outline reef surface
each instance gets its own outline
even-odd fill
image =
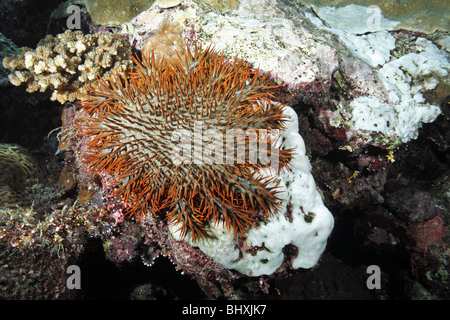
[[[0,58],[7,57],[0,73],[0,296],[5,299],[80,299],[103,298],[152,299],[449,299],[449,162],[450,43],[448,9],[442,2],[378,1],[308,1],[266,0],[214,1],[210,0],[156,1],[144,6],[141,1],[121,1],[109,6],[107,1],[56,1],[37,7],[30,0],[1,2],[1,14],[15,19],[2,19]],[[95,81],[93,74],[133,69],[129,55],[149,51],[175,59],[186,44],[192,49],[196,43],[212,46],[227,57],[242,59],[263,74],[269,72],[278,86],[272,96],[285,105],[289,121],[281,138],[298,150],[292,169],[278,176],[286,188],[280,213],[253,226],[244,237],[237,237],[219,224],[211,226],[216,238],[197,243],[180,236],[177,229],[155,215],[139,222],[124,215],[127,205],[122,198],[111,196],[114,176],[88,173],[82,159],[89,143],[77,134],[79,111],[76,101],[86,94],[81,83]],[[382,271],[381,287],[373,290],[367,286],[368,268],[375,265]],[[75,265],[81,269],[81,290],[68,285],[68,267]],[[79,34],[66,33],[73,6],[79,7]],[[67,42],[66,50],[53,51],[57,36]],[[58,102],[51,94],[58,91]]]

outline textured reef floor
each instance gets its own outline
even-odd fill
[[[449,163],[450,43],[448,9],[441,2],[399,1],[372,1],[369,12],[367,1],[339,1],[309,1],[305,4],[288,0],[172,1],[156,0],[150,8],[141,1],[82,1],[51,1],[38,5],[29,0],[0,2],[0,58],[5,58],[0,76],[0,299],[126,299],[147,300],[170,299],[284,299],[445,300],[450,298],[450,198]],[[276,87],[272,93],[280,103],[289,105],[290,124],[281,138],[299,150],[291,171],[277,178],[287,191],[280,214],[269,218],[260,214],[246,234],[235,237],[228,229],[214,225],[212,238],[197,242],[183,237],[159,215],[141,221],[122,215],[131,201],[113,192],[117,176],[110,172],[90,175],[83,160],[89,141],[79,133],[79,101],[102,74],[105,78],[117,71],[116,85],[126,80],[124,72],[134,67],[130,55],[150,51],[173,61],[186,44],[192,48],[196,43],[211,45],[227,57],[242,59],[262,73],[270,72]],[[80,8],[80,31],[66,32],[72,4]],[[81,271],[80,290],[70,285],[68,266],[78,266]],[[370,288],[368,266],[377,266],[381,271],[379,287]],[[112,86],[107,96],[119,106],[127,89]],[[103,120],[91,109],[92,122]]]

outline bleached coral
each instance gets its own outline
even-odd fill
[[[68,30],[64,33],[53,36],[49,35],[40,41],[35,50],[24,47],[19,55],[4,58],[3,63],[4,67],[13,71],[9,77],[11,83],[17,86],[24,84],[28,85],[27,92],[54,90],[51,99],[63,103],[76,100],[85,93],[84,86],[96,81],[97,75],[107,76],[115,71],[121,75],[124,71],[132,66],[130,45],[119,36],[107,33],[100,33],[84,35],[81,31],[74,31]]]
[[[305,83],[310,83],[324,74],[328,77],[337,65],[337,60],[333,51],[323,40],[317,37],[300,23],[298,19],[290,17],[290,13],[284,9],[293,10],[294,5],[290,8],[277,1],[266,0],[258,2],[250,1],[241,1],[238,8],[226,15],[213,11],[201,15],[201,30],[199,34],[199,39],[208,44],[212,44],[227,55],[242,58],[248,61],[265,72],[271,72],[272,75],[292,88],[296,87]],[[323,61],[327,61],[327,66],[323,65]]]
[[[381,31],[362,35],[358,35],[339,29],[331,29],[316,17],[308,14],[308,18],[319,28],[335,34],[343,41],[354,55],[376,69],[377,77],[387,93],[386,97],[374,89],[375,94],[368,95],[368,91],[374,84],[367,81],[364,88],[366,94],[356,97],[350,102],[339,102],[338,111],[329,113],[328,122],[335,127],[345,127],[347,131],[347,137],[359,146],[369,144],[395,149],[401,144],[417,138],[419,130],[423,123],[432,123],[441,113],[439,106],[429,103],[424,97],[442,81],[448,83],[450,67],[449,57],[445,50],[440,49],[432,42],[419,36],[412,45],[415,52],[411,52],[398,57],[393,57],[391,53],[397,46],[395,37],[386,31]]]
[[[442,112],[438,106],[426,103],[424,96],[426,92],[435,88],[442,78],[446,79],[450,69],[450,65],[440,50],[429,41],[420,37],[416,42],[417,47],[423,52],[417,53],[410,53],[386,64],[380,70],[379,74],[382,81],[389,90],[389,103],[385,103],[374,97],[360,97],[351,103],[352,110],[352,123],[359,129],[381,132],[385,134],[395,134],[404,142],[417,138],[419,129],[422,123],[431,123]],[[381,123],[373,128],[370,123]],[[386,128],[382,123],[387,123]]]
[[[313,4],[319,16],[326,21],[333,28],[341,28],[343,25],[346,30],[354,30],[358,33],[363,33],[367,31],[388,30],[401,30],[401,29],[420,32],[430,34],[438,30],[448,32],[450,27],[450,19],[448,13],[448,2],[436,0],[418,1],[407,1],[375,0],[371,1],[363,0],[304,0],[303,3],[308,4]]]
[[[178,21],[182,29],[180,34],[190,45],[196,40],[206,45],[212,45],[216,49],[224,52],[226,56],[244,59],[262,71],[267,72],[291,88],[310,84],[318,79],[329,78],[338,65],[338,60],[333,48],[326,43],[322,36],[318,36],[315,31],[307,28],[304,24],[306,20],[297,15],[298,4],[287,5],[273,0],[255,1],[246,0],[236,1],[221,1],[228,6],[226,14],[219,8],[214,9],[213,3],[220,3],[220,1],[193,1],[187,0],[183,5],[163,11],[155,7],[143,12],[128,23],[123,24],[121,32],[126,35],[138,50],[142,48],[142,40],[158,31],[162,20]]]
[[[25,149],[17,145],[11,144],[0,144],[0,168],[2,169],[0,173],[0,207],[12,207],[26,205],[30,204],[20,193],[24,191],[29,182],[38,179],[41,175],[41,170],[35,159],[29,155]]]
[[[204,239],[194,244],[216,262],[228,269],[234,269],[245,275],[254,276],[269,275],[273,273],[282,265],[286,258],[284,250],[287,246],[292,246],[297,249],[297,254],[292,257],[291,265],[293,269],[313,267],[318,261],[325,248],[329,236],[334,224],[333,216],[323,203],[320,193],[317,189],[311,171],[311,165],[307,156],[304,142],[298,131],[298,119],[294,110],[286,106],[283,112],[290,121],[286,123],[286,128],[281,134],[280,138],[284,140],[283,145],[287,148],[294,148],[296,152],[291,162],[292,167],[288,170],[283,170],[278,177],[284,191],[276,196],[282,200],[280,212],[258,226],[252,227],[242,239],[236,239],[231,231],[229,231],[219,223],[212,228],[212,233],[216,239]],[[177,225],[173,225],[168,227],[175,240],[181,240]],[[188,238],[186,241],[193,245]]]
[[[331,28],[345,31],[351,33],[363,34],[369,32],[388,30],[395,30],[395,28],[400,22],[385,18],[382,13],[380,8],[376,6],[369,7],[351,4],[344,7],[323,6],[317,8],[317,12],[321,19],[324,19]],[[350,17],[352,18],[343,19],[343,17]]]

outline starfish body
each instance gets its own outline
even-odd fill
[[[165,216],[171,223],[179,224],[183,235],[191,235],[194,241],[208,236],[208,227],[211,222],[223,222],[236,236],[241,235],[257,220],[273,214],[280,208],[277,194],[280,190],[277,180],[261,174],[261,170],[280,170],[288,168],[293,150],[286,150],[274,138],[276,132],[283,129],[283,105],[274,101],[272,90],[276,87],[268,74],[262,75],[243,60],[227,58],[210,48],[203,49],[196,46],[192,52],[188,48],[174,60],[157,59],[154,54],[143,55],[142,59],[134,57],[136,68],[123,77],[113,76],[106,81],[100,78],[97,85],[90,88],[79,104],[83,115],[77,123],[82,135],[89,137],[88,150],[82,157],[93,175],[105,171],[117,181],[113,194],[127,203],[126,213],[133,215],[139,220],[149,214]]]

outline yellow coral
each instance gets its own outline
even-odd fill
[[[178,60],[177,52],[184,52],[185,48],[185,43],[184,39],[180,35],[182,29],[178,22],[170,21],[165,20],[162,24],[159,31],[154,35],[147,39],[144,43],[142,51],[143,55],[151,55],[153,50],[156,57],[160,58],[164,56],[167,61],[173,61]]]
[[[30,203],[19,194],[24,191],[29,182],[41,177],[42,173],[38,163],[29,155],[25,149],[17,145],[11,144],[0,144],[0,167],[2,170],[0,173],[0,206],[5,207],[11,207],[27,205]]]
[[[68,31],[55,37],[50,35],[41,40],[35,50],[25,47],[19,55],[4,58],[3,63],[4,67],[13,71],[9,77],[11,84],[18,86],[25,83],[29,92],[53,90],[51,100],[56,100],[63,104],[68,101],[73,101],[82,96],[85,92],[84,86],[96,81],[97,75],[104,75],[106,79],[114,70],[123,75],[124,70],[132,67],[131,54],[131,46],[118,35],[106,33],[89,34],[85,35],[80,31]]]

